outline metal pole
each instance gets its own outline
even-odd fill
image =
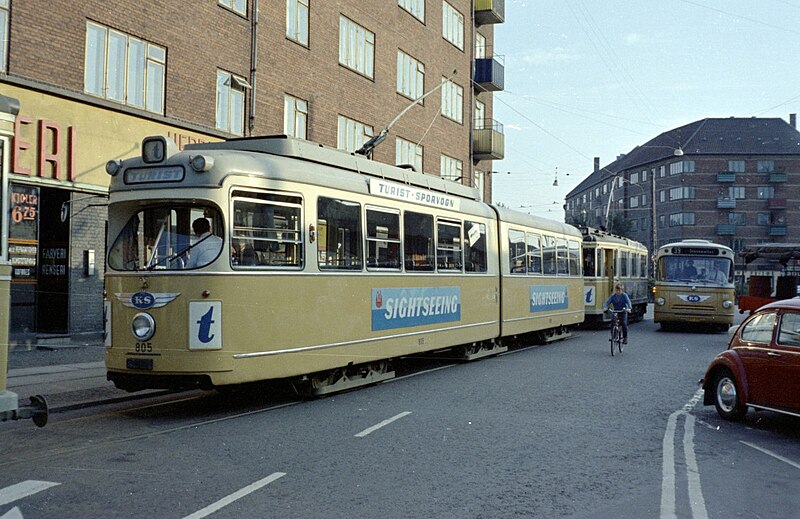
[[[651,218],[652,232],[651,243],[652,275],[655,280],[656,268],[657,231],[657,226],[658,224],[657,219],[656,196],[656,172],[654,168],[651,183],[652,192],[651,194],[652,214]]]

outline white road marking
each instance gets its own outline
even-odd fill
[[[276,472],[267,477],[255,482],[240,490],[231,494],[208,506],[184,518],[185,519],[200,519],[208,516],[239,499],[277,480],[286,475],[286,473]]]
[[[18,507],[15,507],[2,516],[0,516],[0,519],[24,519]]]
[[[60,485],[60,483],[32,480],[29,480],[10,486],[0,490],[0,506],[10,503],[37,493],[52,487]]]
[[[778,460],[786,463],[796,468],[800,469],[800,464],[788,459],[773,452],[767,449],[763,448],[751,443],[739,440],[740,442],[747,446],[759,451],[772,457]]]
[[[686,420],[684,424],[684,452],[686,463],[688,490],[693,519],[707,519],[708,515],[705,505],[700,482],[699,471],[693,446],[695,417],[690,414],[686,414]]]
[[[411,412],[407,411],[399,414],[393,417],[383,421],[356,434],[355,437],[364,437],[389,424],[401,418],[411,414]]]
[[[689,498],[693,518],[706,519],[708,516],[700,483],[699,471],[694,450],[695,417],[690,413],[703,396],[703,390],[699,389],[693,396],[681,409],[671,414],[668,420],[662,447],[662,490],[660,516],[663,519],[672,519],[676,518],[675,502],[676,498],[675,452],[674,446],[678,417],[684,416],[684,432],[683,443]]]

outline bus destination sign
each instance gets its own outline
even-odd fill
[[[164,182],[178,182],[184,179],[184,170],[182,166],[174,166],[170,167],[136,168],[131,168],[125,171],[124,176],[125,184],[159,183]]]
[[[715,248],[693,247],[676,247],[671,251],[675,254],[684,255],[707,256],[715,256],[719,255],[719,250]]]

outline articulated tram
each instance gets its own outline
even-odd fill
[[[218,388],[267,379],[289,379],[315,395],[379,381],[393,376],[391,360],[400,356],[442,349],[456,349],[467,359],[504,352],[504,338],[533,333],[545,341],[564,337],[584,319],[581,233],[571,226],[494,207],[480,201],[477,191],[460,184],[305,141],[279,136],[190,145],[180,152],[164,136],[144,139],[141,157],[107,163],[110,185],[105,311],[107,376],[117,387],[131,391],[149,388]]]
[[[598,229],[585,227],[580,229],[583,235],[583,250],[584,296],[586,319],[586,324],[593,325],[610,322],[611,315],[602,311],[603,304],[613,292],[616,283],[621,281],[632,303],[631,321],[641,321],[646,312],[649,298],[648,289],[648,253],[644,245],[631,239],[609,233]]]

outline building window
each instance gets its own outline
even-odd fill
[[[464,47],[464,16],[447,2],[443,0],[443,37],[462,51]]]
[[[639,199],[638,195],[630,198],[629,203],[629,208],[635,208],[639,207]]]
[[[100,97],[155,113],[164,114],[164,90],[166,59],[166,49],[92,22],[87,22],[85,61],[85,92]]]
[[[669,190],[669,200],[671,201],[685,199],[695,199],[695,188],[692,186],[686,186],[684,187],[673,188]]]
[[[348,118],[340,115],[338,117],[338,127],[337,148],[352,152],[362,147],[365,142],[373,136],[373,127]]]
[[[732,212],[728,214],[729,224],[738,225],[746,225],[746,214],[738,212]]]
[[[774,187],[768,186],[757,187],[757,199],[770,199],[774,198]]]
[[[759,160],[757,163],[757,171],[760,173],[769,173],[774,172],[774,161],[770,160]]]
[[[670,227],[679,226],[686,226],[695,224],[695,213],[677,213],[669,215],[670,219],[669,225]]]
[[[425,68],[424,64],[418,61],[409,55],[398,49],[397,62],[397,92],[405,96],[415,100],[421,97],[424,93],[424,80]]]
[[[634,172],[630,174],[630,178],[629,180],[631,184],[638,184],[639,180],[639,174],[638,172]]]
[[[302,139],[307,139],[308,103],[304,100],[287,95],[284,96],[284,132],[286,135]]]
[[[685,173],[693,173],[695,170],[695,162],[691,160],[686,160],[684,161],[676,162],[669,165],[670,168],[669,172],[670,176]]]
[[[742,200],[746,198],[745,193],[745,186],[732,186],[728,188],[728,199],[733,200]]]
[[[486,41],[486,37],[477,31],[475,34],[475,59],[482,59],[486,58],[486,52],[487,46]]]
[[[463,176],[463,165],[462,161],[456,159],[443,154],[441,155],[440,176],[443,178],[456,181],[460,181]]]
[[[664,165],[661,165],[659,171],[659,175],[661,178],[665,177],[665,173],[666,169]]]
[[[411,14],[416,18],[424,23],[425,17],[425,0],[398,0],[398,5],[405,10]]]
[[[374,58],[375,34],[343,16],[340,16],[339,29],[339,63],[369,78],[374,78]]]
[[[303,45],[308,46],[309,29],[309,0],[287,0],[286,7],[286,37]]]
[[[246,0],[218,0],[219,5],[223,6],[243,16],[246,16],[246,12],[247,4]]]
[[[769,225],[770,223],[770,217],[769,213],[758,213],[757,216],[757,224],[762,226]]]
[[[485,105],[484,103],[476,99],[475,110],[475,129],[485,129],[485,120],[486,116]]]
[[[7,67],[8,40],[9,38],[9,0],[0,0],[0,72],[7,72]]]
[[[734,238],[732,241],[732,248],[735,252],[739,252],[745,249],[745,247],[746,243],[744,239],[738,238]]]
[[[727,169],[728,172],[743,173],[745,170],[745,160],[728,160],[728,164]]]
[[[442,78],[443,85],[442,92],[442,115],[459,123],[463,123],[463,87],[445,78]]]
[[[396,140],[396,156],[395,165],[410,165],[414,166],[415,170],[419,172],[423,172],[423,147],[419,145],[398,137]]]
[[[244,117],[244,89],[243,85],[247,83],[243,79],[218,69],[217,74],[216,109],[216,128],[237,135],[243,135]]]

